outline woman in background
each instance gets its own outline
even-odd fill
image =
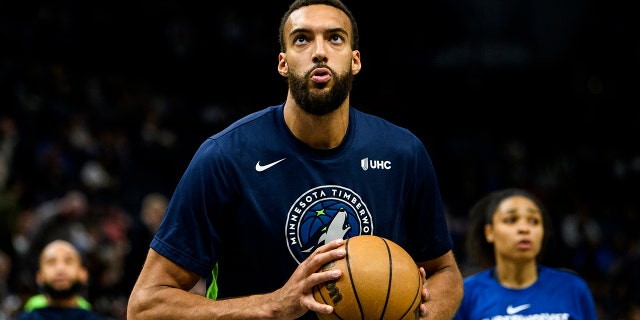
[[[540,264],[541,253],[552,230],[550,216],[539,200],[526,190],[512,188],[490,192],[477,202],[470,211],[470,226],[466,239],[467,253],[479,263],[483,270],[464,278],[464,297],[454,319],[511,319],[515,317],[519,319],[597,319],[597,312],[590,289],[584,279],[572,271],[548,267]]]

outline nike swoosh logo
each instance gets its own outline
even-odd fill
[[[255,169],[257,172],[261,172],[267,169],[268,169],[286,159],[287,158],[283,158],[281,159],[276,161],[265,165],[260,165],[260,161],[257,162],[255,168]]]
[[[530,307],[530,304],[526,304],[515,307],[514,307],[511,305],[508,306],[506,310],[507,314],[510,315],[517,313]]]

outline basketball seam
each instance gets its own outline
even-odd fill
[[[313,289],[313,292],[317,292],[322,299],[322,300],[325,304],[329,304],[327,299],[326,299],[324,294],[321,289],[319,289],[316,285]]]
[[[388,304],[391,291],[392,284],[393,268],[393,261],[391,251],[389,247],[389,245],[385,239],[381,238],[380,238],[384,243],[386,247],[388,256],[389,276],[388,284],[387,289],[387,294],[385,300],[384,306],[381,314],[380,317],[381,320],[384,319],[384,316],[386,312]]]
[[[345,248],[346,252],[345,261],[346,263],[350,281],[359,310],[362,318],[364,318],[364,313],[356,288],[352,271],[351,270],[351,266],[349,258],[349,243],[351,238],[348,238],[345,244]]]

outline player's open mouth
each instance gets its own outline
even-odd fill
[[[325,83],[331,80],[331,74],[328,69],[324,68],[318,68],[311,73],[311,80],[316,83]]]

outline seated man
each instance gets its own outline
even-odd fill
[[[36,276],[36,282],[40,286],[42,293],[30,298],[25,305],[22,312],[17,316],[16,320],[37,319],[83,319],[98,320],[105,318],[91,311],[91,304],[80,294],[88,279],[88,271],[84,266],[79,251],[70,243],[63,240],[54,240],[45,246],[40,255],[39,266]]]

